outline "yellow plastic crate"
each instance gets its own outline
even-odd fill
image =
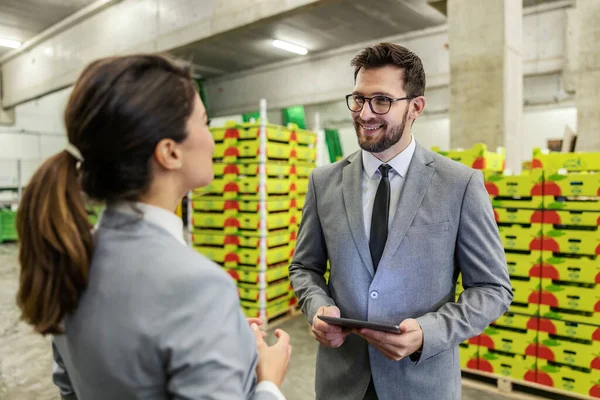
[[[209,184],[201,188],[194,189],[192,192],[192,200],[208,200],[210,195],[219,196],[225,199],[235,199],[237,195],[238,187],[237,182],[229,180],[216,178]]]
[[[598,324],[597,320],[600,320],[600,312],[556,308],[548,305],[540,304],[539,307],[539,316],[542,318],[555,320],[569,322],[573,322],[591,325]]]
[[[224,267],[233,268],[237,267],[238,264],[237,257],[234,252],[224,248],[220,248],[205,246],[194,246],[193,248],[200,253],[214,262],[223,265]]]
[[[221,212],[227,215],[236,215],[240,206],[238,201],[234,200],[230,200],[218,199],[207,197],[201,197],[198,199],[190,199],[191,208],[193,212],[197,211],[202,212]]]
[[[270,319],[285,313],[292,307],[291,303],[293,299],[289,297],[285,296],[283,298],[268,302],[265,311],[267,319]],[[250,302],[245,300],[240,301],[242,308],[242,310],[247,318],[256,318],[260,316],[260,309],[259,305],[254,302]]]
[[[299,178],[296,182],[296,192],[300,194],[306,194],[308,190],[309,183],[309,179],[305,179]]]
[[[546,173],[546,175],[543,187],[543,194],[550,196],[600,196],[600,171],[593,173],[576,173],[562,174],[554,172],[555,173]],[[596,153],[599,157],[600,157],[600,153]]]
[[[530,174],[514,175],[505,175],[490,171],[485,171],[485,186],[490,196],[543,196],[543,170],[533,170]]]
[[[290,285],[289,280],[285,280],[269,284],[268,284],[265,290],[265,295],[267,300],[271,300],[286,294],[288,294]],[[246,283],[239,283],[238,286],[238,292],[240,299],[254,301],[258,301],[259,299],[261,289],[255,285]]]
[[[312,147],[297,147],[292,150],[291,158],[294,159],[300,160],[304,162],[316,162],[316,148]]]
[[[559,253],[567,253],[587,255],[600,255],[600,227],[597,227],[595,231],[560,229],[555,229],[552,224],[551,225],[543,225],[543,250],[546,250]]]
[[[595,342],[594,346],[597,347],[600,343],[600,326],[596,326],[588,324],[550,319],[546,318],[540,318],[538,328],[540,332],[559,336],[569,338],[593,342]]]
[[[596,211],[570,211],[566,210],[562,211],[556,210],[543,210],[543,221],[545,224],[556,225],[561,225],[582,226],[593,227],[600,226],[600,212]]]
[[[213,171],[216,178],[220,178],[228,180],[236,180],[240,177],[255,177],[259,175],[260,171],[260,164],[256,163],[252,164],[232,164],[216,163],[213,163]],[[308,177],[315,166],[314,164],[299,164],[297,165],[286,162],[275,163],[277,162],[270,162],[265,164],[265,172],[266,176],[281,177]]]
[[[543,215],[542,210],[524,209],[500,208],[493,209],[496,222],[501,223],[522,224],[539,223],[543,223]]]
[[[561,281],[588,284],[596,284],[600,285],[600,256],[571,255],[558,257],[549,252],[544,252],[543,261],[541,271],[541,277]]]
[[[203,197],[196,200],[191,200],[192,209],[196,211],[208,211],[213,212],[218,211],[229,212],[234,215],[238,215],[238,213],[259,213],[260,202],[257,200],[229,200],[207,197]],[[295,199],[279,199],[268,198],[265,202],[267,212],[277,212],[284,211],[296,208],[299,201]]]
[[[198,231],[205,229],[217,229],[222,231],[226,234],[236,234],[239,227],[239,220],[234,216],[215,213],[194,213],[192,216],[192,224],[194,229]]]
[[[260,161],[259,154],[260,144],[256,142],[238,142],[238,144],[234,146],[222,144],[216,144],[213,153],[213,160],[222,160],[223,163],[233,164],[234,163],[255,163]],[[284,160],[288,160],[292,158],[293,148],[288,144],[272,143],[268,143],[266,147],[266,159],[271,161]]]
[[[563,169],[570,171],[600,171],[600,153],[582,152],[562,153],[556,152],[544,153],[537,147],[533,152],[532,169],[541,168],[547,171],[557,171]]]
[[[289,302],[293,296],[293,293],[288,290],[282,296],[272,299],[267,299],[266,304],[267,309],[276,305],[280,305],[284,303],[289,307],[290,303]],[[240,299],[241,305],[245,308],[250,308],[250,309],[254,308],[258,309],[259,305],[258,300],[252,300]]]
[[[593,369],[597,369],[600,375],[600,342],[591,340],[585,341],[579,341],[554,335],[544,332],[538,332],[537,355],[538,359],[548,360],[563,364]]]
[[[514,295],[513,302],[518,303],[524,303],[539,304],[538,298],[541,279],[536,277],[522,278],[517,278],[512,277],[511,280],[511,285]]]
[[[541,250],[542,234],[542,224],[521,225],[515,224],[510,226],[499,226],[499,232],[505,249],[510,250]]]
[[[260,273],[256,268],[248,268],[240,267],[238,268],[227,268],[226,271],[231,277],[238,282],[259,283]],[[289,276],[289,265],[286,263],[280,265],[269,267],[265,273],[266,282],[274,282]]]
[[[260,244],[260,237],[256,236],[252,237],[252,236],[228,235],[200,231],[191,233],[193,245],[217,246],[221,246],[231,250],[235,250],[239,247],[254,248],[258,248]],[[293,236],[292,233],[284,232],[276,232],[265,237],[267,248],[277,247],[282,245],[291,244]]]
[[[251,249],[239,248],[235,254],[238,256],[238,266],[254,267],[258,268],[260,260],[260,249]],[[266,261],[267,265],[273,265],[289,261],[291,257],[290,254],[292,250],[287,245],[275,248],[267,249],[266,256]]]
[[[535,356],[529,356],[500,351],[481,348],[479,353],[478,370],[519,380],[526,381],[535,382],[536,360]]]
[[[596,285],[582,285],[562,283],[548,279],[542,277],[540,285],[541,291],[539,295],[539,304],[544,305],[563,310],[570,310],[581,311],[589,313],[600,313],[600,286]],[[594,324],[600,324],[600,318]],[[582,322],[586,323],[587,321],[584,320],[576,322]]]
[[[517,252],[513,253],[508,249],[505,253],[509,274],[510,276],[519,277],[541,277],[540,264],[541,266],[541,252],[537,250],[530,250],[526,253]]]
[[[538,318],[534,316],[529,316],[507,312],[495,321],[494,321],[492,325],[502,327],[513,328],[525,330],[532,330],[534,331],[538,329]]]
[[[238,124],[224,127],[214,128],[209,129],[216,143],[226,141],[234,144],[242,141],[257,140],[260,138],[260,124]],[[272,141],[289,143],[291,139],[291,132],[284,127],[271,124],[267,124],[266,129],[266,137],[268,141]]]
[[[462,369],[468,368],[469,369],[477,369],[478,363],[477,365],[479,355],[478,354],[478,345],[473,345],[466,343],[460,343],[459,346],[460,365]]]
[[[479,143],[475,145],[472,149],[460,150],[441,151],[437,146],[433,147],[432,151],[436,152],[453,160],[461,163],[475,169],[495,171],[500,172],[504,170],[505,156],[505,148],[499,148],[498,152],[494,153],[487,150],[487,145]]]
[[[535,330],[529,330],[517,331],[495,326],[488,326],[479,337],[480,352],[485,348],[521,355],[536,356],[536,343],[538,332]]]
[[[270,231],[289,227],[292,217],[290,212],[282,211],[284,212],[271,213],[267,215],[266,222],[266,229]],[[237,218],[239,222],[239,226],[240,230],[258,230],[261,219],[259,213],[246,213],[244,214],[238,214]]]
[[[539,304],[535,304],[527,302],[518,302],[514,300],[509,307],[509,312],[516,313],[531,316],[538,316],[540,313],[541,307]]]
[[[316,145],[317,139],[317,135],[313,132],[312,132],[298,128],[296,124],[289,124],[288,129],[290,132],[291,137],[291,141],[303,145]]]
[[[202,188],[195,189],[193,193],[209,195],[216,195],[221,196],[225,199],[234,199],[239,196],[250,195],[255,196],[258,200],[259,192],[259,185],[260,181],[258,177],[247,177],[232,181],[228,181],[224,179],[215,179],[208,185]],[[265,181],[267,194],[278,195],[289,194],[293,185],[298,183],[294,183],[288,178],[279,178],[267,177]]]
[[[558,389],[581,394],[582,395],[594,397],[600,397],[600,377],[597,370],[593,370],[575,367],[557,363],[548,360],[538,359],[537,364],[536,380],[538,384],[544,385]]]
[[[544,201],[547,201],[546,197],[542,196],[524,196],[520,197],[516,196],[490,196],[491,203],[494,209],[508,208],[523,209],[544,209]]]
[[[544,203],[544,208],[552,210],[562,210],[585,211],[600,211],[600,197],[566,197],[544,196],[543,205]]]

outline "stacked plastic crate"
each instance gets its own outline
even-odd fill
[[[535,298],[540,303],[540,318],[538,340],[536,381],[541,384],[590,396],[600,398],[600,153],[556,153],[542,154],[537,149],[534,153],[533,167],[544,172],[544,186],[543,234],[541,245],[543,252],[540,270],[541,280],[540,290]]]
[[[229,124],[222,128],[211,129],[216,144],[213,156],[215,178],[209,186],[195,191],[191,194],[190,209],[192,234],[191,239],[193,246],[200,252],[224,267],[238,283],[238,290],[243,310],[248,317],[259,317],[267,320],[286,312],[297,302],[289,283],[288,268],[294,249],[310,173],[315,166],[316,158],[316,135],[292,125],[286,127],[267,124]]]
[[[503,245],[514,297],[508,312],[494,322],[479,337],[471,339],[479,344],[479,357],[476,368],[481,371],[509,377],[514,379],[535,382],[536,350],[539,306],[537,298],[540,279],[539,267],[541,263],[543,188],[543,170],[537,170],[521,175],[505,175],[492,172],[485,172],[485,185],[491,199],[495,218]]]
[[[501,173],[504,169],[505,160],[504,155],[504,149],[500,148],[497,152],[490,152],[484,144],[476,144],[473,148],[464,150],[460,149],[447,151],[442,151],[437,147],[433,147],[433,151],[473,168],[481,170],[486,174],[490,174],[495,175]],[[479,337],[475,337],[462,343],[459,345],[461,368],[466,369],[477,369],[479,364],[480,355],[479,342]],[[457,301],[463,290],[462,281],[462,277],[459,275],[457,283],[456,294]]]
[[[18,237],[16,226],[16,212],[9,209],[0,209],[0,243],[4,242],[8,242],[17,241]]]

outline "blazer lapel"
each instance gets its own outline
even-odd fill
[[[390,258],[397,250],[405,236],[421,204],[429,186],[435,169],[428,165],[434,161],[432,157],[417,141],[414,155],[407,173],[398,204],[397,209],[380,263],[380,265],[390,264]]]
[[[349,165],[344,168],[342,177],[343,195],[343,200],[352,236],[361,258],[364,264],[367,268],[372,276],[374,275],[374,270],[364,226],[362,199],[362,178],[363,170],[361,153],[359,150],[348,158]]]

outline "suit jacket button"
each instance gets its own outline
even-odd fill
[[[370,293],[370,297],[373,299],[377,299],[379,297],[379,293],[376,291],[371,291]]]

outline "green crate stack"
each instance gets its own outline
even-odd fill
[[[295,247],[309,176],[316,163],[316,134],[300,129],[296,125],[280,126],[267,124],[262,131],[260,123],[229,123],[225,127],[211,129],[216,144],[214,153],[213,168],[215,177],[212,183],[206,187],[193,191],[190,197],[190,213],[191,241],[195,249],[220,265],[238,282],[238,290],[243,310],[248,317],[258,317],[268,320],[286,312],[297,304],[288,276],[288,269]],[[265,143],[263,155],[261,151],[261,133]],[[261,187],[265,189],[261,199]]]
[[[18,236],[16,228],[16,212],[11,210],[5,209],[0,209],[0,243],[5,242],[10,242],[18,240]]]
[[[544,196],[542,249],[543,253],[540,271],[541,283],[538,297],[540,308],[539,335],[537,349],[537,383],[593,397],[600,397],[600,153],[554,153],[544,154],[535,150],[532,165],[535,170],[544,170],[543,192]]]

